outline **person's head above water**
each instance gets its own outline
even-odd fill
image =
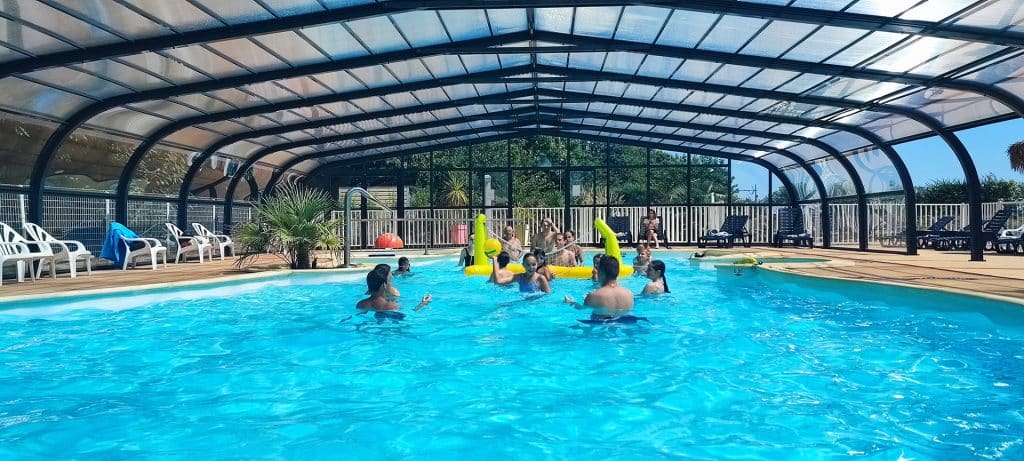
[[[593,260],[593,264],[595,268],[597,267],[600,261],[603,257],[604,255],[600,253],[594,255]]]
[[[660,278],[663,282],[665,293],[669,293],[670,292],[665,275],[665,265],[663,261],[659,260],[654,260],[649,263],[647,270],[647,274],[648,278],[654,281]]]
[[[500,268],[505,268],[509,263],[511,259],[509,253],[505,251],[501,251],[497,257],[497,261]]]
[[[405,272],[409,271],[411,267],[411,263],[409,259],[408,258],[403,256],[404,257],[400,257],[398,261],[398,265],[399,271]]]
[[[526,275],[530,275],[537,271],[539,263],[537,256],[531,253],[526,255],[523,259],[522,263]]]
[[[378,270],[379,266],[368,273],[366,279],[368,291],[369,294],[373,295],[380,292],[387,284],[387,277],[388,273],[380,270]]]
[[[618,259],[611,257],[602,257],[597,266],[597,271],[598,279],[601,285],[605,285],[608,283],[616,280],[619,274],[620,268]]]
[[[556,246],[560,248],[561,247],[565,246],[566,242],[566,238],[564,234],[562,233],[557,233],[556,235],[555,233]]]
[[[574,243],[575,241],[575,235],[573,231],[571,230],[567,230],[563,232],[563,233],[567,243]]]
[[[545,231],[549,230],[553,227],[553,223],[550,219],[546,218],[543,218],[540,224],[540,229]]]
[[[540,248],[537,248],[532,251],[531,255],[537,259],[539,264],[545,262],[546,260],[546,254],[544,250]]]

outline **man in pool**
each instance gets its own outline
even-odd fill
[[[547,278],[537,272],[538,264],[537,258],[532,254],[527,254],[522,263],[525,271],[523,274],[514,274],[506,267],[510,260],[509,254],[503,251],[492,259],[493,270],[490,279],[491,282],[497,285],[509,285],[515,282],[518,282],[520,292],[528,294],[541,292],[549,294],[551,292],[550,285]]]
[[[539,249],[543,250],[546,254],[554,251],[556,243],[555,240],[555,236],[559,231],[557,227],[554,227],[553,223],[550,218],[545,218],[540,222],[540,231],[531,238],[531,245],[534,250]]]
[[[601,286],[587,295],[582,306],[570,296],[565,296],[565,301],[577,309],[592,309],[590,321],[584,323],[634,323],[638,320],[647,320],[629,315],[634,305],[634,297],[632,292],[625,288],[618,285],[617,280],[619,272],[619,261],[613,257],[602,257],[597,267],[598,280]]]
[[[522,244],[519,239],[515,236],[515,232],[513,226],[505,226],[501,241],[503,250],[509,253],[510,259],[518,261],[524,251]]]
[[[400,320],[405,316],[399,310],[397,302],[389,298],[390,280],[390,271],[385,272],[376,268],[368,273],[366,278],[369,297],[358,302],[356,308],[360,310],[360,314],[364,314],[368,312],[374,312],[374,316],[379,320],[390,318]],[[432,300],[431,294],[427,294],[422,298],[420,303],[413,310],[418,311],[428,305]]]
[[[577,267],[576,256],[563,233],[557,233],[555,237],[556,245],[556,249],[554,253],[549,255],[548,260],[554,265],[568,267]]]

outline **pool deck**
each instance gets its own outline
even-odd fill
[[[852,263],[823,267],[811,264],[800,267],[790,266],[784,271],[812,276],[892,283],[961,292],[992,295],[1024,303],[1024,257],[986,253],[986,262],[969,262],[967,253],[924,250],[917,256],[910,256],[837,250],[755,247],[732,249],[736,252],[795,257],[822,258]],[[208,261],[202,265],[194,261],[180,264],[172,264],[154,271],[146,267],[126,271],[114,270],[96,270],[91,276],[81,275],[73,280],[66,274],[60,274],[56,280],[45,276],[36,282],[28,281],[20,283],[8,278],[0,289],[0,299],[4,298],[102,289],[133,288],[151,285],[201,281],[261,272],[284,270],[285,266],[280,259],[268,256],[246,269],[235,268],[234,259]],[[422,252],[401,253],[415,260]],[[676,247],[683,251],[702,251],[692,247]],[[396,258],[381,258],[382,262],[394,262]],[[350,270],[365,271],[365,267]]]

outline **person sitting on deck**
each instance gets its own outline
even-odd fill
[[[647,241],[648,246],[653,240],[654,248],[656,249],[660,248],[658,238],[658,231],[661,225],[660,219],[653,209],[648,209],[647,216],[642,221],[641,226],[644,233],[644,237]]]
[[[663,261],[659,260],[653,260],[648,265],[646,271],[646,276],[652,281],[646,285],[641,294],[644,295],[670,293],[670,292],[665,275],[665,265]]]
[[[591,320],[602,321],[614,321],[628,317],[635,322],[636,318],[628,315],[634,306],[634,294],[627,289],[618,285],[617,280],[619,272],[619,260],[613,257],[602,257],[597,268],[600,287],[586,295],[583,305],[578,304],[571,296],[566,295],[564,301],[577,309],[592,309]]]
[[[369,297],[358,302],[356,308],[363,314],[373,311],[375,316],[379,321],[388,318],[400,320],[405,316],[399,310],[399,304],[389,296],[392,288],[390,284],[391,278],[390,269],[386,272],[378,269],[383,265],[379,265],[375,269],[370,271],[366,276]],[[432,300],[431,295],[427,293],[413,311],[418,311],[427,306]]]
[[[502,252],[492,259],[493,268],[490,281],[498,285],[508,285],[517,282],[519,286],[519,291],[526,294],[542,292],[545,293],[550,293],[550,286],[546,277],[537,272],[538,266],[538,259],[532,254],[528,254],[523,260],[523,265],[525,272],[522,274],[514,274],[506,268],[510,258],[507,252]]]

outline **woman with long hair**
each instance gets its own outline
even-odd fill
[[[646,275],[651,281],[646,285],[641,294],[643,295],[654,294],[670,293],[670,292],[665,275],[665,265],[663,261],[659,260],[652,260],[648,265]]]

